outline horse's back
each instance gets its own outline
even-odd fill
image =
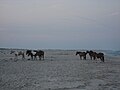
[[[44,55],[44,51],[40,50],[38,52],[43,55]]]
[[[98,53],[97,56],[102,57],[105,55],[102,53]]]

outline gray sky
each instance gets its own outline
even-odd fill
[[[120,4],[120,0],[0,0],[0,47],[19,48],[51,49],[53,48],[58,49],[99,49],[120,50]]]

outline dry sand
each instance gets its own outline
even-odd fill
[[[0,90],[120,90],[120,57],[118,56],[105,55],[105,63],[101,62],[100,60],[96,61],[92,60],[89,59],[89,56],[87,56],[87,60],[79,60],[79,56],[76,56],[75,53],[77,51],[71,50],[45,50],[45,60],[29,60],[27,59],[31,57],[26,57],[26,59],[22,60],[20,56],[18,59],[19,60],[14,60],[14,55],[9,54],[10,50],[0,50]]]

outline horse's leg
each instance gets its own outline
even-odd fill
[[[44,61],[44,55],[41,55],[41,60],[43,58]]]
[[[85,60],[85,56],[83,56],[84,61]]]
[[[31,59],[33,60],[33,55],[31,55]]]
[[[35,60],[37,60],[37,56],[35,56]]]
[[[43,61],[44,59],[44,54],[43,56]]]
[[[39,60],[41,60],[41,55],[39,55]]]
[[[86,56],[84,56],[85,61],[86,60]]]
[[[81,61],[81,56],[79,54],[80,59]]]
[[[25,55],[23,53],[22,57],[23,55],[23,59],[25,59]]]
[[[83,61],[85,58],[83,54],[82,59]]]
[[[35,54],[34,56],[34,60],[37,60],[37,56]]]
[[[94,60],[96,60],[96,56],[93,56]]]
[[[91,60],[92,60],[92,56],[93,55],[89,54]]]
[[[16,53],[15,56],[14,60],[17,61],[18,57],[18,55]]]
[[[104,55],[102,58],[103,60],[102,61],[104,62]]]
[[[35,56],[33,54],[33,60],[35,60]]]
[[[23,53],[22,55],[22,59],[25,59],[25,57]]]
[[[100,58],[103,63],[104,61],[104,56],[103,56]]]
[[[79,54],[80,59],[81,61],[81,56]]]
[[[91,60],[92,60],[92,56],[90,55]]]
[[[82,60],[82,56],[80,56],[80,60]]]

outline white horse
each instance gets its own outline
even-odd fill
[[[16,51],[11,51],[10,54],[14,54],[15,56],[14,60],[15,59],[18,59],[18,55],[19,57],[21,55],[23,60],[24,59],[25,59],[24,51],[18,51],[20,52]]]

